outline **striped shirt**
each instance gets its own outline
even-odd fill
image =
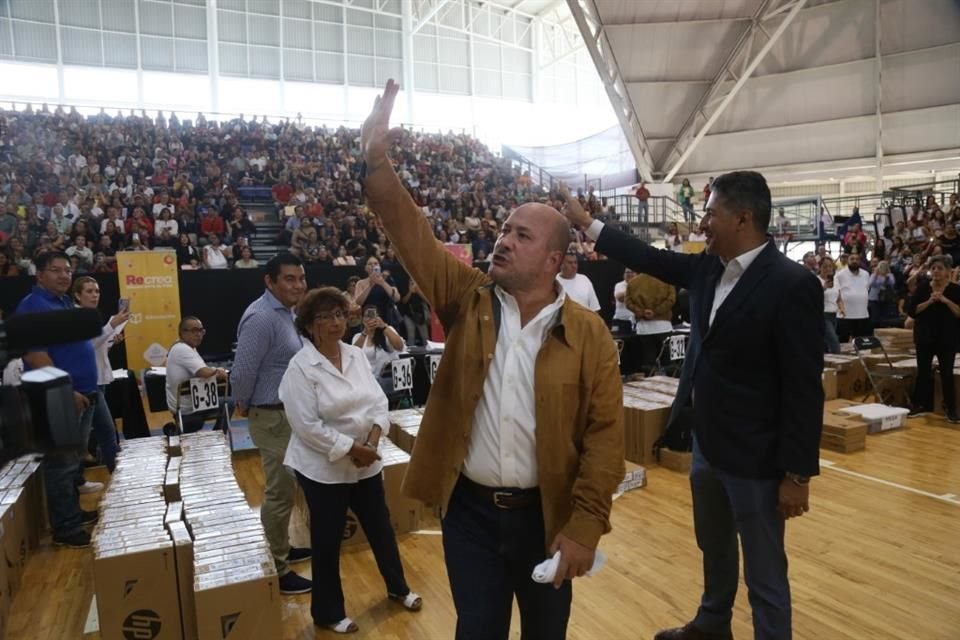
[[[247,307],[239,323],[236,354],[231,372],[231,384],[234,398],[240,406],[279,404],[279,386],[290,360],[302,347],[303,342],[294,325],[294,315],[291,309],[285,308],[269,290]]]

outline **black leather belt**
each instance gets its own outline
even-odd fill
[[[540,504],[541,497],[539,488],[520,489],[516,488],[494,488],[476,483],[465,476],[461,475],[459,481],[463,488],[481,501],[491,503],[498,508],[507,510],[532,507]]]
[[[277,403],[273,404],[257,404],[251,405],[251,408],[267,410],[283,410],[285,406],[281,403]]]

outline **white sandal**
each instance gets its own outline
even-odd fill
[[[421,610],[423,604],[422,599],[419,595],[411,591],[405,596],[400,596],[392,594],[388,594],[389,599],[399,603],[406,609],[409,611],[417,611]]]
[[[331,630],[339,634],[351,634],[359,631],[359,627],[348,617],[342,620],[338,623],[326,626]]]

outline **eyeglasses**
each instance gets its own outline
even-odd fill
[[[70,275],[74,272],[72,268],[63,268],[49,267],[44,270],[55,275]]]
[[[204,334],[206,333],[206,329],[202,327],[195,327],[191,328],[185,329],[186,332],[198,334]]]
[[[321,322],[342,321],[348,316],[342,311],[338,310],[331,313],[320,313],[316,315],[315,320]]]

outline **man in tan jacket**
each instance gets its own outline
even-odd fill
[[[440,318],[446,333],[445,353],[434,382],[403,487],[405,495],[443,507],[443,545],[457,615],[457,640],[508,638],[513,597],[518,599],[522,636],[549,639],[565,637],[572,595],[570,580],[583,575],[592,567],[599,538],[610,530],[611,495],[623,477],[622,391],[614,342],[600,317],[567,298],[555,281],[568,243],[570,229],[560,212],[542,204],[527,204],[517,208],[504,223],[487,274],[462,264],[439,244],[422,214],[402,186],[387,156],[401,130],[389,130],[389,117],[399,87],[391,80],[363,126],[361,142],[366,164],[365,185],[369,206],[380,218],[400,260]],[[561,557],[554,585],[537,584],[530,579],[533,567],[559,550]]]

